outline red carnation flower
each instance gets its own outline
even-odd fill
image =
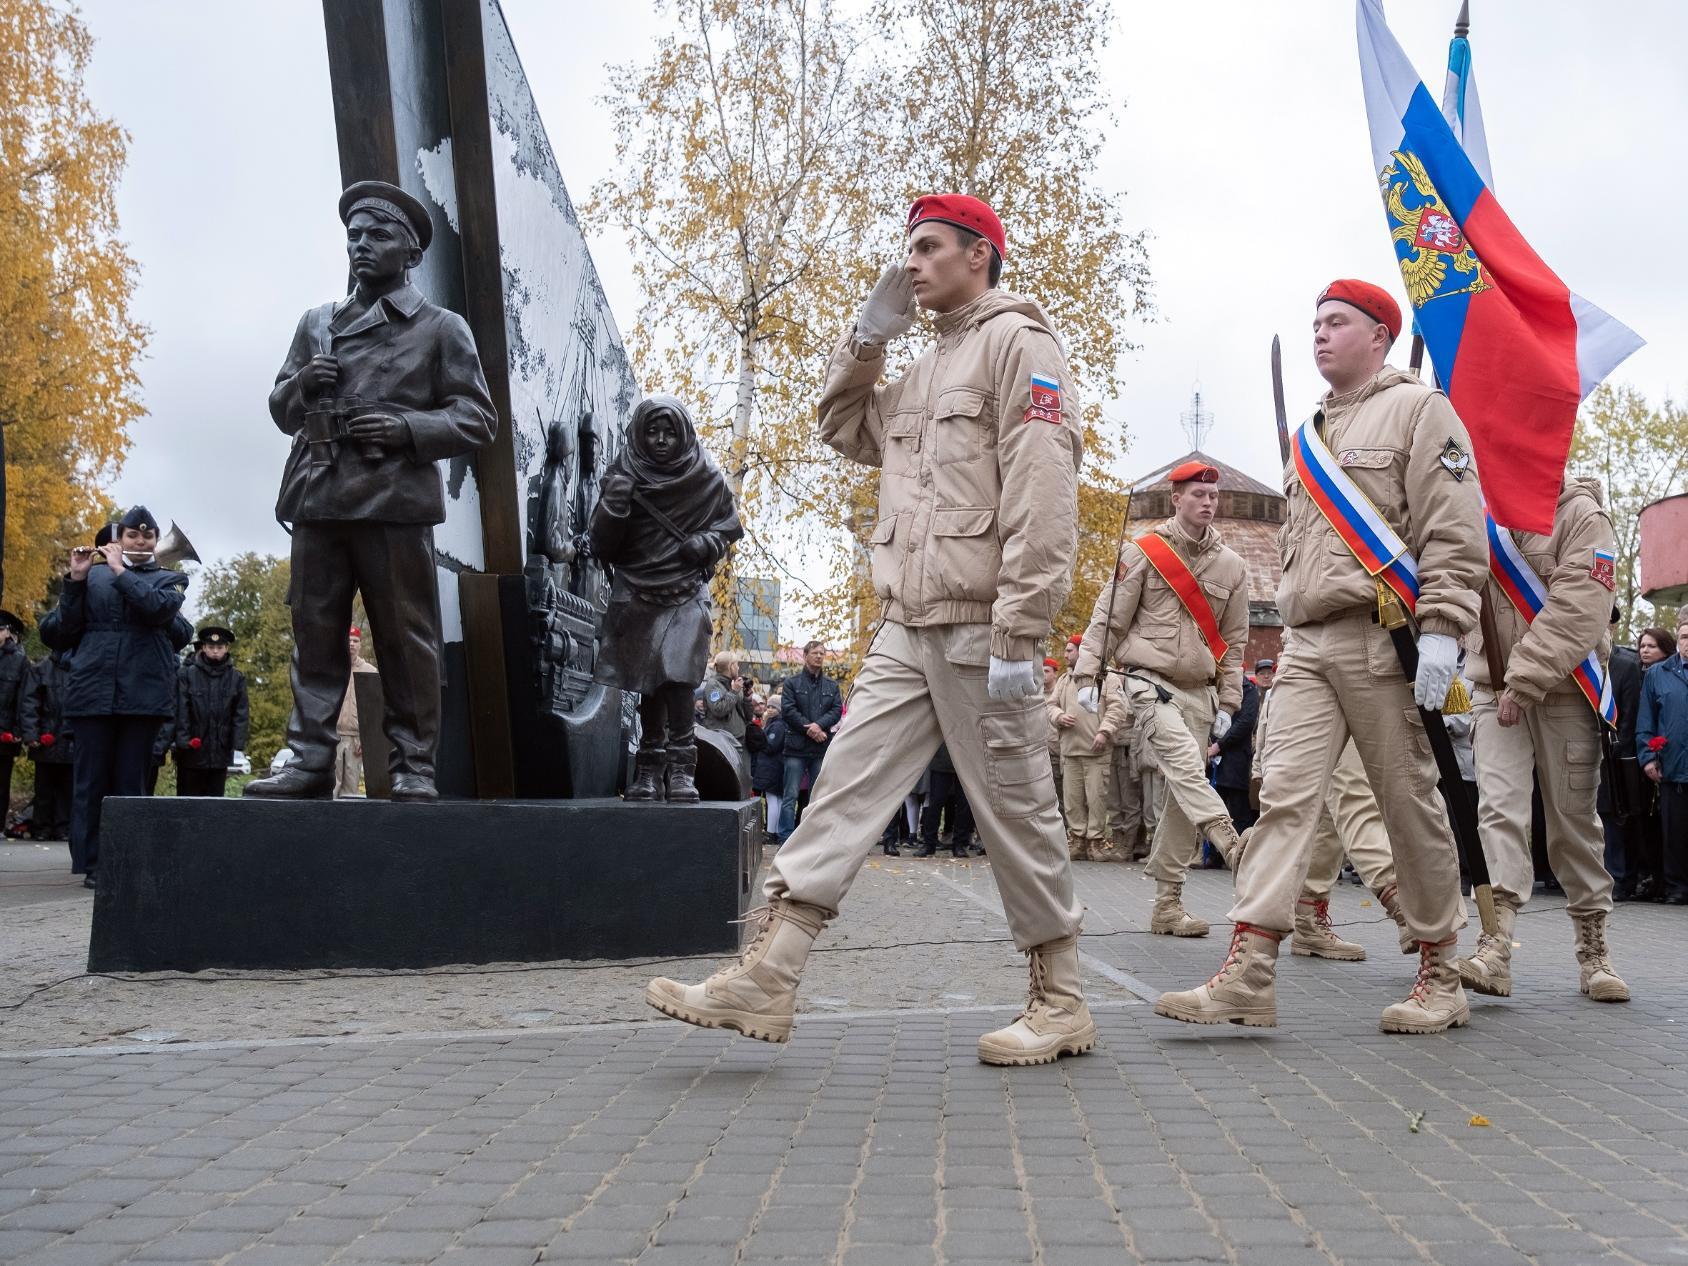
[[[0,733],[0,742],[9,743],[17,741],[14,733],[8,730]]]
[[[1668,741],[1666,736],[1658,735],[1649,739],[1647,745],[1649,750],[1653,752],[1657,752],[1661,750],[1666,746]]]
[[[197,750],[202,747],[202,739],[196,736],[190,739],[188,745],[190,749]]]
[[[56,741],[56,737],[51,733],[45,733],[40,736],[39,742],[41,746],[52,746]]]

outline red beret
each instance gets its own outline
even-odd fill
[[[1402,318],[1399,306],[1393,297],[1381,287],[1357,279],[1339,279],[1329,284],[1320,294],[1317,303],[1322,304],[1329,300],[1337,300],[1351,305],[1388,329],[1392,340],[1398,338],[1402,327]]]
[[[1061,666],[1055,659],[1046,657],[1043,662],[1045,667],[1056,669],[1058,670]]]
[[[935,220],[951,224],[981,235],[992,244],[999,258],[1006,257],[1005,231],[997,215],[984,201],[967,194],[928,194],[916,200],[910,208],[907,227],[908,233],[924,221]]]
[[[349,636],[357,637],[361,638],[363,635],[361,629],[357,626],[350,627]]]
[[[1168,480],[1174,484],[1193,482],[1215,484],[1219,483],[1219,473],[1216,467],[1197,461],[1192,460],[1180,464],[1169,473]]]
[[[1074,633],[1068,640],[1068,645],[1081,645],[1083,640],[1083,633]]]

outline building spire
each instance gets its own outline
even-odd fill
[[[1181,415],[1181,423],[1192,449],[1196,451],[1202,451],[1205,438],[1215,424],[1212,413],[1204,409],[1198,381],[1193,388],[1191,407]]]

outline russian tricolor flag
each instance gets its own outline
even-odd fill
[[[1386,25],[1380,0],[1357,0],[1358,45],[1374,162],[1402,275],[1437,376],[1470,432],[1490,511],[1506,527],[1549,535],[1580,401],[1643,342],[1633,331],[1572,292],[1532,249],[1505,214]]]

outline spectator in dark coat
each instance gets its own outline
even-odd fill
[[[143,506],[135,506],[126,513],[101,547],[74,549],[57,607],[41,620],[40,633],[47,646],[72,654],[63,707],[77,734],[70,842],[73,873],[85,874],[85,886],[92,887],[98,862],[101,809],[106,795],[146,795],[148,762],[161,727],[174,712],[178,652],[193,636],[192,627],[180,614],[188,578],[156,562],[157,522]]]
[[[973,815],[946,745],[940,744],[927,770],[928,792],[921,816],[919,844],[914,856],[929,857],[935,853],[940,837],[940,819],[946,811],[950,828],[950,847],[953,858],[963,858],[973,855],[975,826]]]
[[[1617,728],[1602,763],[1602,778],[1597,803],[1605,840],[1604,863],[1614,882],[1613,899],[1619,901],[1633,900],[1643,876],[1644,822],[1654,794],[1640,773],[1634,742],[1642,672],[1638,652],[1632,647],[1614,643],[1607,669],[1617,713]],[[1614,624],[1619,613],[1614,607]]]
[[[766,830],[769,837],[777,837],[781,818],[784,781],[784,754],[787,730],[778,705],[764,705],[760,724],[762,739],[761,747],[752,753],[752,790],[764,797],[766,805]]]
[[[10,810],[10,792],[14,762],[23,749],[21,738],[22,728],[20,711],[22,697],[30,665],[21,643],[24,632],[22,621],[9,611],[0,610],[0,825],[4,824]]]
[[[249,704],[245,678],[229,659],[236,635],[221,626],[205,626],[196,637],[197,653],[180,669],[172,747],[177,771],[177,795],[182,796],[222,797],[225,793],[227,774],[237,755],[244,752],[249,733]]]
[[[1259,815],[1250,803],[1249,787],[1253,756],[1255,731],[1260,707],[1261,691],[1252,679],[1244,677],[1241,703],[1225,735],[1211,743],[1208,750],[1209,760],[1217,760],[1215,785],[1239,833],[1251,826]]]
[[[68,654],[55,651],[32,666],[23,690],[21,713],[22,739],[34,763],[35,797],[31,820],[31,837],[37,840],[62,840],[68,837],[72,797],[74,736],[62,713],[63,693],[69,677]]]
[[[1658,788],[1663,845],[1664,901],[1669,904],[1688,905],[1688,619],[1677,627],[1677,652],[1648,670],[1642,683],[1636,731],[1636,751],[1644,772]]]
[[[823,673],[825,646],[820,641],[811,641],[804,648],[804,669],[786,679],[782,687],[781,712],[787,728],[784,749],[784,772],[779,837],[782,844],[795,828],[798,798],[806,776],[811,784],[818,775],[824,754],[843,712],[842,695],[837,683]]]

